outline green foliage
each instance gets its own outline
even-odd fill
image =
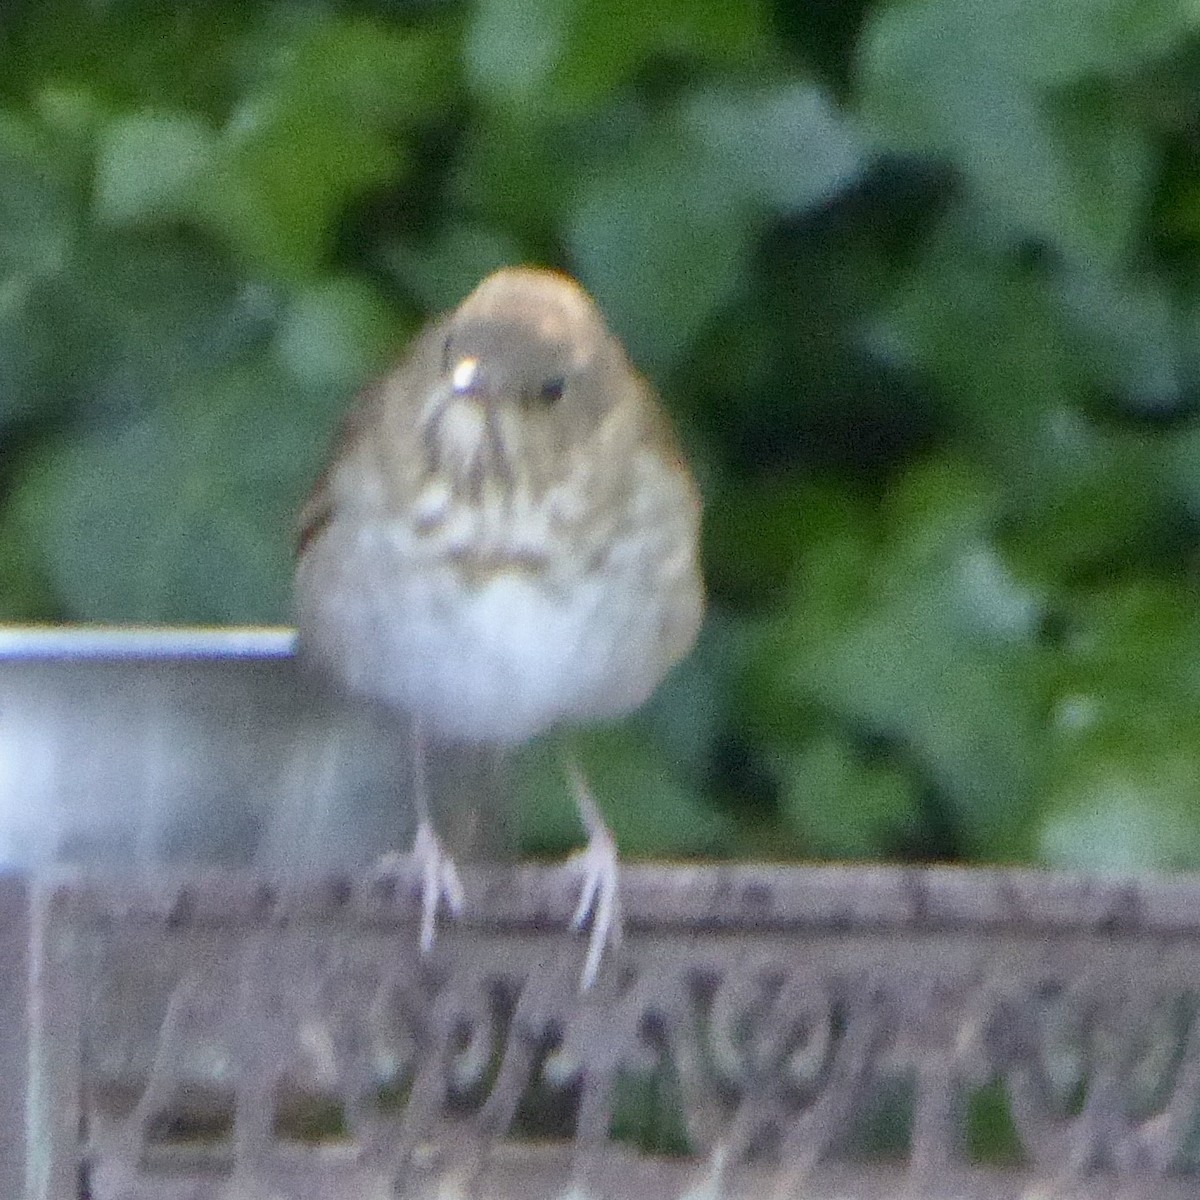
[[[317,4],[18,1],[5,10],[0,37],[0,614],[10,619],[286,621],[292,520],[346,399],[427,315],[450,305],[503,262],[548,262],[578,274],[665,396],[704,484],[711,614],[697,650],[634,722],[583,737],[578,752],[626,850],[634,854],[1024,859],[1107,869],[1200,866],[1200,172],[1194,152],[1200,17],[1188,0],[889,0],[805,9],[776,0],[332,0]],[[554,852],[578,839],[554,748],[537,747],[524,768],[528,844]]]

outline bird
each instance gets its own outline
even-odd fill
[[[361,391],[348,411],[329,458],[299,515],[295,590],[298,654],[337,687],[408,716],[413,731],[417,831],[413,849],[422,881],[421,949],[432,947],[437,909],[461,912],[465,899],[460,876],[431,819],[422,762],[432,741],[509,751],[550,731],[617,718],[636,710],[694,645],[706,605],[699,558],[701,496],[668,416],[585,289],[564,272],[523,265],[491,273],[454,309],[423,328],[397,364]],[[605,948],[621,937],[617,844],[576,762],[565,765],[587,842],[567,863],[583,876],[573,929],[591,928],[580,987],[594,982]]]

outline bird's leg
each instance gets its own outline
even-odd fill
[[[434,941],[437,909],[443,901],[452,914],[460,915],[465,903],[465,895],[456,866],[443,847],[436,833],[430,811],[426,765],[426,747],[420,718],[414,717],[412,728],[412,749],[414,802],[418,823],[412,852],[422,874],[420,949],[425,954],[431,949]]]
[[[611,942],[614,946],[620,943],[622,931],[618,889],[618,857],[616,843],[591,793],[581,769],[573,756],[566,756],[565,769],[572,786],[578,812],[588,836],[586,847],[570,857],[569,866],[574,870],[582,869],[584,880],[578,904],[571,923],[573,929],[581,930],[591,917],[590,939],[580,983],[580,991],[587,990],[595,980],[605,947]]]

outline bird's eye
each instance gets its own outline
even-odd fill
[[[539,390],[539,400],[544,404],[549,406],[558,402],[561,398],[565,389],[565,380],[561,377],[556,377],[544,381]]]

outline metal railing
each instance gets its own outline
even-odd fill
[[[0,1056],[6,1082],[0,1141],[0,1194],[55,1198],[404,1196],[458,1188],[463,1195],[776,1196],[1196,1196],[1200,1184],[1200,879],[1104,881],[1036,872],[933,869],[640,866],[625,872],[626,939],[588,994],[577,989],[583,947],[564,930],[574,902],[572,880],[550,867],[468,872],[469,912],[443,928],[430,956],[415,953],[417,880],[329,879],[281,897],[251,873],[197,872],[143,883],[70,872],[35,883],[10,876],[0,888],[4,1001]]]

